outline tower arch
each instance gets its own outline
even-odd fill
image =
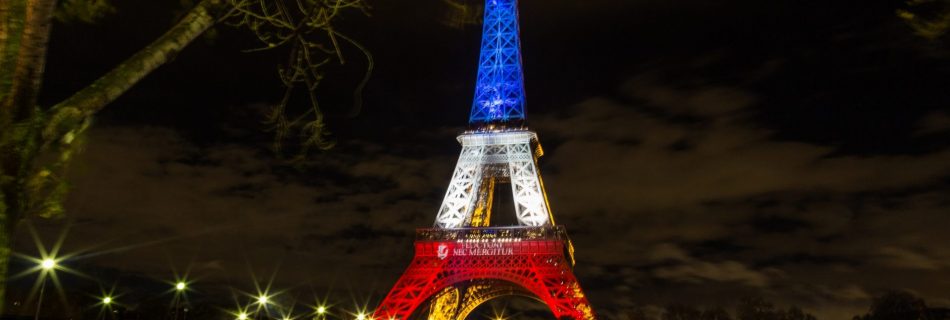
[[[464,320],[482,305],[496,299],[504,297],[523,297],[545,306],[545,302],[534,293],[524,287],[512,282],[497,279],[461,280],[452,284],[423,300],[408,319],[445,320]]]
[[[482,287],[476,288],[473,292],[470,299],[463,300],[459,305],[456,312],[455,320],[463,320],[468,319],[469,315],[480,306],[495,299],[512,296],[518,296],[528,298],[542,304],[546,303],[538,297],[522,287],[511,283],[494,283]]]

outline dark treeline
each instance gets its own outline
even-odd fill
[[[727,310],[721,307],[715,307],[703,309],[682,305],[673,305],[667,306],[661,317],[662,320],[774,320],[816,320],[816,317],[803,311],[801,308],[793,306],[786,310],[775,307],[772,303],[762,298],[754,297],[742,299],[736,307],[734,315],[729,313]]]
[[[767,300],[757,297],[751,297],[740,300],[733,313],[721,307],[701,308],[677,304],[667,306],[660,317],[660,320],[817,320],[817,318],[796,306],[792,306],[786,309],[779,308]],[[910,293],[901,291],[891,291],[874,298],[866,314],[856,315],[851,320],[950,320],[950,308],[929,308],[924,300]],[[639,309],[633,319],[650,319],[643,311]]]
[[[927,306],[924,300],[910,293],[901,291],[894,291],[883,295],[874,299],[868,313],[863,315],[855,315],[852,320],[946,320],[950,319],[950,308],[932,308]]]

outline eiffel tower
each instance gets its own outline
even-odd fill
[[[415,258],[376,310],[373,318],[378,320],[395,319],[463,320],[480,305],[487,301],[504,296],[525,296],[545,303],[556,319],[592,320],[596,318],[572,270],[574,263],[572,244],[563,226],[556,225],[548,203],[537,163],[542,152],[536,133],[527,130],[518,20],[517,0],[486,0],[476,91],[469,121],[469,130],[459,136],[462,150],[447,191],[432,228],[416,230]],[[517,225],[500,227],[491,224],[495,185],[510,184]]]

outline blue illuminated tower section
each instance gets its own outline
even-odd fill
[[[517,0],[486,0],[477,82],[469,123],[473,127],[482,128],[492,125],[519,126],[525,121],[525,96],[520,47]]]

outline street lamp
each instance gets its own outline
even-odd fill
[[[237,319],[240,320],[247,320],[248,318],[248,316],[246,312],[242,312],[238,314]]]
[[[39,261],[40,276],[41,278],[41,285],[38,298],[37,303],[34,320],[38,320],[40,315],[45,292],[45,288],[47,281],[47,275],[53,273],[56,269],[58,264],[55,258],[51,257],[47,257]]]
[[[183,295],[187,289],[187,284],[184,280],[179,280],[174,286],[175,291],[174,304],[174,311],[173,320],[178,320],[178,315],[181,308],[181,302]]]
[[[108,292],[104,291],[101,296],[98,297],[99,301],[97,305],[99,308],[99,315],[94,319],[115,319],[115,315],[114,313],[118,310],[113,310],[113,305],[118,304],[112,291]]]
[[[327,315],[328,309],[325,305],[318,305],[314,307],[314,311],[315,315],[313,318],[315,320],[322,320],[326,319]]]
[[[256,302],[258,306],[257,309],[258,312],[256,318],[260,317],[261,313],[264,313],[266,318],[269,311],[268,310],[268,306],[270,303],[270,297],[265,293],[260,293],[256,298]],[[260,311],[263,310],[263,312]]]
[[[49,271],[52,270],[56,268],[57,264],[55,260],[51,258],[45,258],[47,259],[43,259],[40,263],[40,268],[45,271]]]

